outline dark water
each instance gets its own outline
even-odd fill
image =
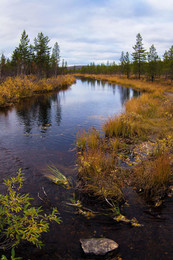
[[[99,216],[93,219],[88,220],[83,217],[74,214],[74,209],[65,207],[65,202],[70,200],[70,192],[66,191],[62,188],[52,183],[43,176],[43,172],[47,164],[53,163],[61,172],[67,176],[71,176],[75,179],[76,174],[75,161],[75,152],[74,150],[76,133],[82,129],[88,130],[92,125],[99,130],[106,117],[122,112],[125,101],[134,96],[138,96],[139,93],[131,89],[98,81],[86,81],[77,80],[77,83],[69,88],[68,90],[57,93],[35,97],[31,99],[26,99],[22,102],[9,110],[0,110],[0,178],[1,182],[0,187],[3,192],[2,179],[17,175],[16,172],[21,167],[25,175],[24,191],[30,193],[30,196],[34,197],[34,205],[43,207],[46,211],[50,208],[50,204],[58,207],[63,221],[62,225],[52,224],[49,233],[43,235],[43,241],[45,245],[41,250],[27,244],[22,244],[16,251],[17,256],[21,256],[25,259],[87,259],[83,254],[79,242],[80,238],[97,237],[107,237],[115,240],[120,246],[118,254],[122,259],[172,259],[173,255],[172,249],[173,207],[173,202],[172,198],[168,198],[161,209],[152,211],[150,209],[135,192],[129,189],[126,194],[130,207],[124,207],[124,212],[128,218],[136,217],[140,223],[144,224],[144,227],[138,228],[133,228],[125,224],[116,223],[109,218]],[[49,205],[42,202],[38,197],[38,192],[41,197],[44,197],[42,186],[45,189],[49,199]],[[99,258],[102,259],[116,259],[117,254]],[[88,259],[95,259],[90,256]]]

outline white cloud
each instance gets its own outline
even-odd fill
[[[19,42],[22,31],[25,29],[32,43],[34,38],[41,31],[51,39],[50,44],[52,47],[56,41],[60,44],[61,57],[68,61],[69,64],[86,64],[92,61],[98,62],[110,60],[115,60],[118,64],[121,51],[125,51],[133,52],[132,47],[135,43],[136,39],[136,35],[139,31],[143,38],[145,46],[148,49],[153,43],[161,56],[173,43],[173,38],[171,34],[173,24],[173,20],[171,11],[173,10],[172,0],[166,0],[163,2],[156,0],[90,0],[83,1],[77,0],[54,0],[50,1],[46,0],[0,0],[0,52],[4,52],[7,55],[12,52]]]

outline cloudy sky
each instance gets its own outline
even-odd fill
[[[173,25],[173,0],[77,0],[0,0],[0,52],[9,57],[15,48],[19,43],[22,31],[25,29],[32,44],[34,39],[40,31],[51,39],[50,46],[53,46],[56,41],[60,44],[61,59],[64,58],[68,65],[81,64],[88,64],[91,62],[99,63],[108,61],[119,63],[121,51],[132,53],[136,38],[137,32],[142,34],[144,46],[147,50],[153,44],[154,44],[161,58],[165,50],[168,50],[173,44],[173,35],[172,31]]]

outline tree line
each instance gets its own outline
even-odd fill
[[[133,51],[130,58],[129,52],[121,52],[120,60],[120,64],[116,65],[114,61],[111,65],[108,61],[107,64],[95,65],[93,62],[89,65],[81,67],[80,73],[99,74],[124,74],[129,78],[131,74],[136,75],[140,79],[143,75],[152,81],[157,77],[163,76],[167,79],[173,80],[173,44],[168,51],[167,49],[163,55],[163,59],[160,58],[154,45],[152,44],[148,51],[144,48],[143,39],[139,32],[136,37],[136,42],[133,47]]]
[[[2,53],[0,60],[0,79],[5,78],[3,77],[10,76],[36,74],[39,78],[44,77],[55,76],[55,77],[59,74],[65,73],[67,65],[67,63],[62,60],[62,64],[61,69],[59,65],[60,63],[60,49],[59,45],[56,41],[53,48],[49,47],[50,40],[48,36],[44,36],[43,32],[38,33],[37,37],[34,38],[34,42],[35,43],[31,44],[28,35],[24,29],[18,47],[16,47],[12,54],[11,59],[7,58]]]

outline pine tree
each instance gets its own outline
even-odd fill
[[[134,63],[134,68],[135,72],[139,73],[138,74],[138,78],[140,79],[142,71],[143,65],[146,60],[146,51],[143,46],[142,40],[143,40],[141,35],[140,34],[139,32],[136,37],[136,43],[134,47],[133,46],[134,52],[132,54],[133,59]]]
[[[29,41],[30,41],[27,34],[26,35],[26,31],[24,30],[21,36],[20,42],[18,47],[16,48],[15,49],[12,56],[12,61],[13,65],[17,67],[17,74],[24,74],[26,73],[29,60]]]
[[[169,64],[168,62],[169,66],[169,75],[172,81],[173,79],[173,45],[172,45],[168,52],[168,60]]]
[[[4,76],[5,70],[6,59],[4,54],[2,54],[0,60],[0,79]]]
[[[124,57],[124,70],[127,76],[128,79],[130,75],[130,59],[129,54],[127,51]]]
[[[125,61],[124,53],[122,50],[120,60],[120,69],[121,73],[124,73],[124,69]]]
[[[34,46],[33,46],[35,54],[35,62],[37,66],[37,68],[38,76],[41,77],[46,75],[47,76],[49,68],[50,54],[50,49],[51,49],[48,45],[48,44],[50,40],[48,37],[49,36],[44,36],[42,32],[40,33],[38,33],[37,38],[34,39]]]
[[[159,58],[155,47],[153,46],[155,45],[151,45],[150,50],[149,48],[148,59],[148,73],[151,78],[152,82],[153,82],[155,77],[157,73],[158,62]]]
[[[52,52],[51,59],[51,65],[53,72],[56,78],[58,71],[58,70],[60,59],[60,49],[58,44],[57,41],[54,45]]]

